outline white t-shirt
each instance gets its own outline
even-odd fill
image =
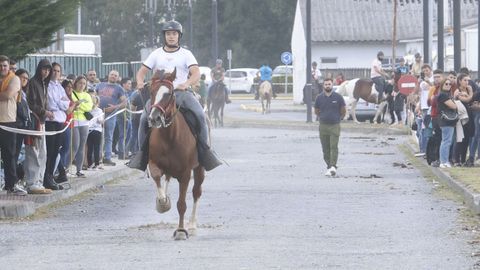
[[[429,85],[426,81],[421,81],[419,86],[420,88],[420,104],[422,111],[423,109],[427,109],[429,108],[428,103],[428,95],[430,88],[434,81],[433,76],[431,77],[427,77],[424,79],[430,83]]]
[[[382,70],[382,63],[377,59],[379,58],[375,58],[372,63],[371,74],[371,78],[373,78],[377,77],[382,76],[380,73],[375,70],[375,66],[376,68],[377,66],[378,70]]]
[[[166,52],[163,47],[161,47],[153,51],[144,62],[143,65],[155,72],[158,70],[174,71],[172,70],[176,67],[176,78],[173,84],[174,88],[183,83],[187,81],[189,72],[189,68],[194,65],[198,65],[198,62],[190,51],[181,47],[177,50],[173,52]]]

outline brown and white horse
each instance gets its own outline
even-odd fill
[[[356,117],[356,106],[360,98],[370,103],[378,104],[378,106],[374,119],[375,124],[387,105],[386,99],[378,100],[378,93],[372,80],[368,79],[361,79],[357,78],[344,82],[338,87],[337,92],[343,96],[348,96],[349,99],[346,101],[347,105],[351,105],[350,114],[355,123],[359,123]]]
[[[197,220],[196,217],[199,199],[202,193],[202,186],[205,176],[205,169],[199,164],[197,152],[196,140],[189,127],[182,113],[177,109],[175,95],[172,82],[175,80],[176,70],[171,73],[165,73],[162,71],[157,71],[152,78],[150,93],[152,102],[152,108],[149,118],[152,128],[149,141],[149,159],[147,172],[154,180],[156,184],[158,192],[156,202],[156,208],[159,213],[163,213],[169,210],[171,206],[170,199],[167,192],[168,184],[171,177],[177,178],[179,185],[179,197],[177,203],[177,208],[179,215],[179,223],[174,235],[175,240],[184,240],[188,238],[188,232],[195,233]],[[188,231],[184,223],[184,215],[187,209],[186,200],[186,196],[192,172],[194,180],[193,190],[193,195],[194,203],[189,223]],[[162,179],[163,175],[165,180],[162,186]]]

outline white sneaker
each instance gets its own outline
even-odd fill
[[[27,191],[24,190],[24,188],[17,184],[11,190],[7,190],[7,194],[11,195],[20,196],[25,196],[27,195]]]
[[[417,153],[413,156],[417,157],[421,157],[425,156],[425,153],[420,152],[418,153]]]
[[[336,167],[334,166],[333,165],[330,169],[331,176],[335,176],[336,174]]]
[[[27,188],[28,193],[31,194],[48,194],[52,193],[52,190],[44,188],[45,187],[35,184]]]
[[[325,176],[332,176],[331,168],[329,168],[330,169],[327,169],[326,173],[325,171]]]
[[[450,163],[446,162],[448,163],[443,163],[439,165],[439,168],[451,168],[452,167]]]

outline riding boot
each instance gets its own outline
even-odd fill
[[[197,146],[198,150],[199,162],[205,169],[207,171],[209,171],[221,165],[222,163],[217,157],[210,147],[204,144],[198,143]]]
[[[150,134],[150,130],[148,130],[146,134],[146,136],[141,148],[132,158],[127,164],[128,167],[133,169],[137,169],[143,171],[145,171],[147,167],[148,163],[148,155],[149,151],[148,147]]]
[[[259,100],[259,92],[258,89],[255,93],[255,100]]]

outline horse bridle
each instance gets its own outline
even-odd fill
[[[168,110],[169,111],[172,107],[176,109],[176,102],[173,83],[171,81],[163,79],[159,81],[160,86],[164,85],[168,88],[170,97],[164,109],[160,104],[160,100],[158,103],[152,105],[152,108],[155,108],[159,110],[162,116],[165,116]],[[167,127],[171,125],[172,124],[175,117],[178,112],[178,109],[174,111],[174,112],[169,119],[168,119],[164,117],[161,118],[162,122],[162,127]]]

